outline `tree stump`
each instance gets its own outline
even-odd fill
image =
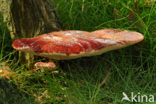
[[[9,29],[12,40],[14,40],[20,38],[33,37],[43,33],[47,33],[53,31],[57,31],[61,29],[56,13],[52,4],[54,3],[50,0],[0,0],[0,11],[3,15],[4,21],[7,25],[8,29]],[[24,63],[28,63],[28,66],[30,66],[30,64],[33,60],[34,59],[32,55],[24,53],[19,52],[19,56],[20,62]]]

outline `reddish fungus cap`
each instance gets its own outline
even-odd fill
[[[131,45],[141,41],[144,38],[143,35],[137,32],[128,31],[124,30],[108,29],[101,29],[103,30],[99,30],[91,32],[81,31],[75,30],[65,31],[53,32],[46,34],[41,35],[34,38],[26,38],[15,40],[12,45],[16,50],[26,51],[36,55],[47,57],[52,59],[63,60],[67,59],[71,59],[88,56],[99,55],[108,51],[113,50]]]
[[[47,62],[49,63],[45,62],[47,63],[43,62],[39,62],[35,63],[34,67],[35,65],[35,67],[40,69],[44,68],[51,69],[56,69],[56,65],[52,62]]]

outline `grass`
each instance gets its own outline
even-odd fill
[[[17,52],[12,50],[11,45],[10,36],[5,24],[3,23],[1,17],[0,28],[0,45],[1,49],[0,53],[0,62],[4,62],[14,71],[19,74],[13,78],[9,82],[3,79],[0,80],[1,87],[0,88],[0,103],[8,104],[12,103],[17,104],[28,104],[45,103],[64,104],[66,103],[77,104],[131,104],[127,101],[121,102],[122,96],[122,91],[129,95],[133,91],[136,95],[139,91],[141,95],[146,94],[148,95],[153,94],[156,98],[156,44],[156,3],[152,2],[149,4],[141,0],[136,3],[131,0],[81,0],[56,0],[55,5],[58,16],[64,30],[80,30],[93,31],[97,29],[106,28],[115,28],[131,30],[137,31],[143,34],[145,37],[144,41],[136,45],[132,46],[122,49],[106,53],[100,56],[89,57],[66,61],[59,61],[60,66],[58,69],[58,73],[53,73],[49,71],[42,72],[38,72],[33,74],[26,74],[26,69],[23,64],[19,66],[17,56]],[[98,86],[104,78],[108,69],[111,73],[106,85],[99,89]]]

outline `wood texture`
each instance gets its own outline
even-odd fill
[[[11,38],[14,40],[20,38],[33,37],[43,33],[47,33],[53,31],[60,30],[60,28],[61,28],[56,15],[54,8],[52,4],[52,1],[48,0],[0,0],[0,11],[3,15],[4,21],[7,25],[8,28],[10,32]],[[23,53],[19,52],[19,59],[21,59],[21,61],[25,61],[22,63],[27,63],[29,64],[33,62],[33,56],[27,53]]]
[[[60,30],[60,26],[58,22],[56,14],[52,4],[49,0],[0,0],[0,10],[3,14],[4,18],[5,23],[6,22],[9,29],[10,30],[12,39],[14,39],[26,37],[33,37],[38,35],[39,34],[45,33],[53,31]]]

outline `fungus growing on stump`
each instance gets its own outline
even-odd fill
[[[90,32],[75,30],[61,31],[57,32],[53,32],[37,36],[38,37],[30,38],[26,38],[15,40],[12,45],[14,49],[26,52],[29,52],[35,55],[46,57],[50,59],[61,60],[65,60],[91,56],[100,55],[106,52],[117,49],[125,47],[139,42],[143,40],[144,38],[142,34],[137,32],[129,31],[125,30],[109,29],[101,29],[103,30],[99,30],[91,32]]]

